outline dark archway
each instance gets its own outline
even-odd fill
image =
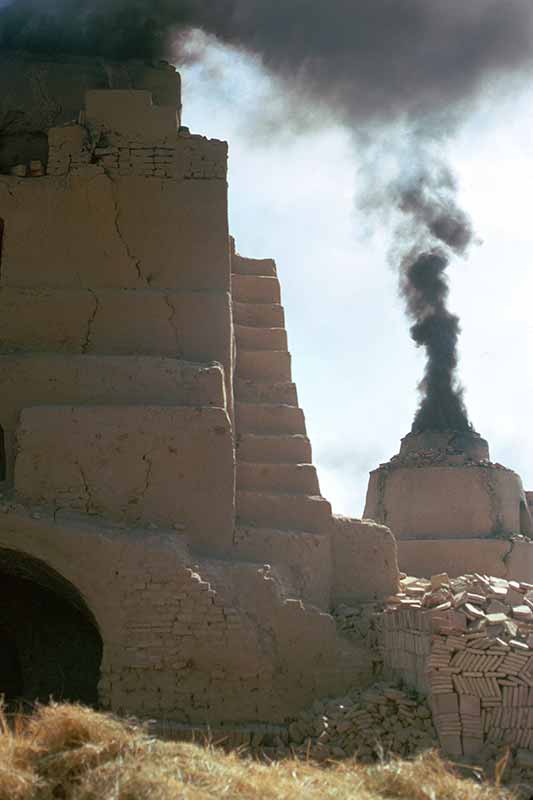
[[[0,424],[0,482],[4,482],[7,477],[7,461],[6,452],[5,435],[3,427]]]
[[[97,705],[97,686],[99,680],[103,646],[96,622],[79,592],[67,581],[41,561],[16,551],[0,549],[0,690],[8,703],[29,702],[46,702],[51,700],[80,702],[89,705]]]
[[[39,160],[43,165],[47,165],[49,152],[48,135],[42,131],[30,132],[14,132],[10,133],[6,131],[0,134],[0,173],[9,174],[11,169],[18,165],[27,165],[33,160]]]

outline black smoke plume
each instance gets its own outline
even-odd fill
[[[454,177],[447,165],[434,156],[421,159],[419,174],[410,172],[409,179],[393,188],[395,206],[407,219],[405,226],[398,231],[398,238],[408,250],[400,256],[400,290],[406,302],[408,316],[415,322],[410,333],[416,344],[425,348],[427,356],[425,375],[419,387],[422,399],[411,430],[416,433],[428,430],[444,430],[467,431],[472,429],[463,398],[463,389],[457,382],[459,319],[446,308],[449,290],[446,272],[452,255],[465,255],[474,237],[473,229],[469,218],[456,204],[457,189]]]
[[[445,273],[449,263],[448,255],[441,247],[415,255],[403,264],[402,289],[407,301],[408,315],[417,320],[411,329],[412,338],[418,345],[426,348],[428,358],[425,376],[420,387],[423,397],[411,430],[416,433],[428,430],[442,430],[469,431],[471,427],[463,400],[462,389],[456,384],[455,373],[458,361],[457,352],[457,342],[460,331],[459,319],[446,308],[448,285]]]
[[[308,95],[326,102],[335,114],[363,125],[373,119],[381,125],[405,118],[426,125],[429,120],[447,121],[488,82],[523,67],[532,57],[533,8],[529,0],[450,0],[440,3],[427,0],[259,0],[0,0],[0,49],[25,49],[34,52],[67,52],[115,58],[167,58],[175,56],[174,47],[178,33],[197,26],[228,43],[259,54],[268,70],[304,87]]]
[[[266,68],[299,92],[294,94],[353,127],[358,144],[370,143],[377,131],[388,131],[393,140],[408,139],[413,150],[398,148],[403,154],[397,169],[404,178],[388,182],[376,171],[374,183],[378,182],[382,217],[394,209],[406,222],[394,247],[402,266],[401,289],[407,301],[409,315],[416,320],[412,330],[415,341],[427,348],[428,364],[422,388],[422,403],[415,422],[416,428],[463,428],[469,423],[456,380],[458,322],[446,309],[447,281],[444,273],[451,254],[464,255],[472,235],[469,221],[457,206],[454,177],[435,155],[485,89],[497,87],[530,71],[533,53],[533,2],[525,0],[338,0],[0,0],[0,49],[23,49],[35,52],[70,52],[114,58],[179,58],[179,44],[187,30],[200,28],[226,43],[258,54]],[[410,175],[411,163],[421,166]]]

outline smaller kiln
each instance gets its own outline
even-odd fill
[[[516,535],[528,536],[532,530],[530,513],[520,477],[513,471],[490,461],[488,442],[474,431],[426,431],[419,433],[411,433],[403,439],[399,454],[371,473],[364,515],[390,527],[398,540],[400,568],[409,574],[424,575],[446,571],[455,576],[470,571],[506,576],[511,568],[510,560],[518,562],[512,566],[522,580],[533,578],[533,545]],[[518,550],[523,551],[517,561]]]

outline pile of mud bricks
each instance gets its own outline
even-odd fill
[[[450,580],[447,575],[433,576],[431,580],[403,578],[400,593],[388,599],[382,621],[382,641],[385,675],[429,697],[435,725],[443,751],[454,756],[476,756],[489,745],[533,750],[533,585],[475,574]]]

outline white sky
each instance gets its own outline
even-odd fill
[[[400,438],[409,431],[417,404],[416,385],[422,376],[425,356],[413,345],[397,290],[397,276],[386,260],[388,233],[385,225],[370,237],[367,220],[355,209],[358,162],[348,131],[322,118],[322,127],[296,135],[271,122],[291,112],[287,101],[251,58],[210,46],[203,63],[180,69],[183,80],[183,122],[195,132],[230,141],[230,226],[242,256],[276,258],[300,404],[305,412],[323,495],[332,501],[334,512],[361,517],[369,471],[398,452]],[[475,248],[467,262],[457,261],[451,269],[451,307],[462,319],[460,376],[466,388],[466,402],[475,428],[490,441],[492,458],[520,472],[526,488],[533,488],[533,422],[530,411],[533,388],[533,320],[529,311],[533,292],[533,202],[533,92],[505,99],[494,97],[474,112],[452,145],[451,159],[461,184],[461,202],[471,216],[483,245]]]

